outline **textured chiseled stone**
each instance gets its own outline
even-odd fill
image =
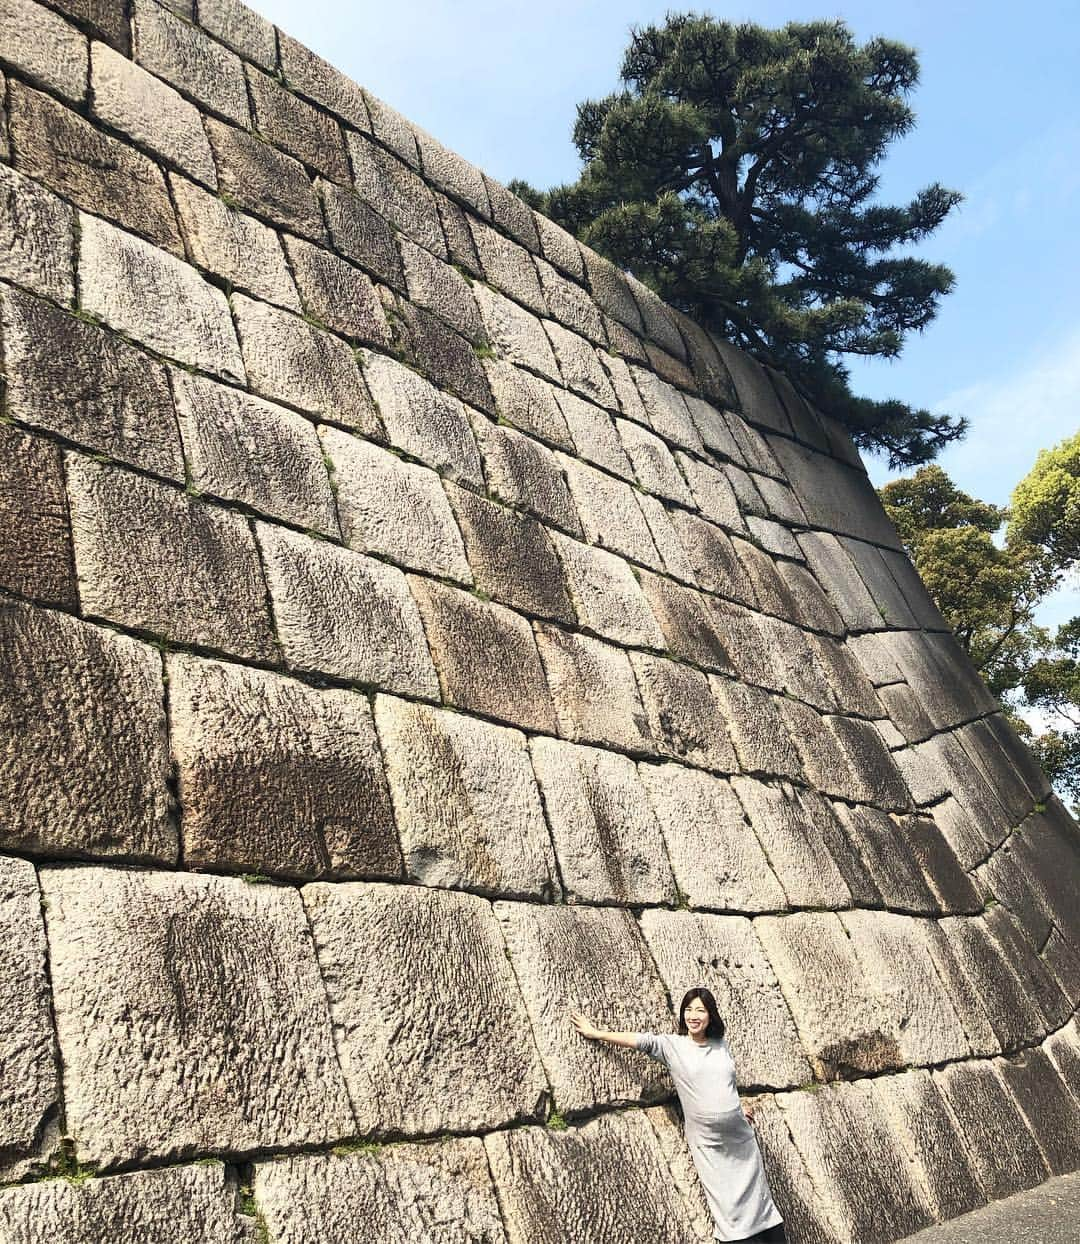
[[[471,1244],[479,1239],[491,1244],[507,1244],[483,1146],[480,1138],[461,1138],[433,1144],[396,1144],[373,1151],[293,1157],[258,1163],[254,1170],[253,1191],[260,1214],[276,1244],[303,1244],[314,1236],[324,1244],[350,1244],[360,1222],[373,1244],[415,1238],[439,1240],[441,1244]]]
[[[474,428],[483,459],[484,469],[490,493],[506,503],[531,512],[541,519],[580,537],[582,530],[565,479],[551,451],[521,432],[479,418],[474,421]]]
[[[604,409],[568,391],[558,390],[556,396],[578,455],[604,469],[632,482],[634,478],[634,471],[610,416]]]
[[[658,766],[642,764],[639,769],[664,834],[678,886],[692,906],[745,912],[777,910],[788,906],[784,892],[728,781],[671,763]]]
[[[473,407],[494,416],[494,405],[484,369],[472,343],[435,316],[404,299],[388,296],[388,290],[383,296],[387,307],[397,353],[411,359],[417,370],[432,381]]]
[[[444,698],[449,704],[506,721],[526,729],[555,732],[555,715],[531,628],[523,618],[503,606],[480,601],[473,596],[427,580],[412,579],[412,586],[419,604],[444,691]]]
[[[485,279],[491,285],[538,315],[547,315],[547,304],[532,257],[527,250],[474,218],[468,221]]]
[[[352,126],[364,132],[370,130],[370,117],[362,89],[335,67],[283,32],[278,32],[282,74],[285,81],[291,88],[339,116]]]
[[[698,453],[703,452],[704,446],[683,395],[675,388],[646,369],[635,367],[631,371],[646,414],[646,420],[656,433],[676,446]],[[636,417],[635,410],[626,410],[627,414]]]
[[[774,698],[761,689],[725,678],[712,677],[712,684],[743,771],[796,779],[803,779],[802,765]]]
[[[590,400],[610,409],[618,409],[618,402],[607,375],[601,365],[597,351],[586,339],[548,319],[544,324],[566,385]]]
[[[425,131],[415,126],[411,126],[419,152],[421,166],[425,179],[444,192],[464,202],[475,212],[484,217],[490,217],[490,209],[483,175],[480,170],[456,153],[450,150]]]
[[[216,1162],[74,1182],[58,1178],[0,1192],[0,1231],[10,1244],[33,1244],[45,1238],[53,1244],[82,1244],[90,1238],[107,1239],[113,1244],[140,1244],[150,1238],[161,1244],[235,1244],[239,1240],[235,1185],[226,1178],[225,1167]]]
[[[616,424],[623,447],[631,462],[638,482],[648,491],[690,507],[695,503],[673,457],[662,440],[630,420],[617,419]]]
[[[168,163],[174,164],[199,182],[216,188],[217,178],[212,153],[198,110],[162,81],[103,43],[93,43],[91,65],[92,106],[94,115]]]
[[[798,541],[810,568],[846,625],[855,629],[870,629],[883,627],[884,623],[879,610],[841,543],[832,535],[821,532],[807,532],[798,536]]]
[[[3,738],[3,760],[0,766],[0,848],[62,856],[111,856],[141,861],[174,862],[177,854],[176,831],[169,825],[166,781],[168,773],[161,667],[157,653],[141,643],[60,614],[7,600],[0,610],[5,675],[0,692],[0,732]]]
[[[482,285],[477,285],[474,289],[488,340],[499,358],[535,371],[557,384],[562,384],[562,378],[542,321],[504,296]]]
[[[254,509],[292,524],[336,536],[338,532],[332,493],[316,430],[310,422],[291,411],[196,375],[174,370],[172,379],[180,430],[190,468],[191,483],[198,491],[248,504]]]
[[[776,567],[787,597],[790,619],[800,625],[836,637],[843,635],[844,625],[839,615],[812,574],[803,566],[795,562],[777,559]],[[847,676],[844,687],[854,679],[866,682],[865,676],[849,655],[838,650],[834,644],[819,645],[819,659],[821,646],[836,654],[835,659],[828,662],[827,670],[846,660]],[[873,690],[867,687],[861,693],[872,698]],[[840,689],[834,681],[834,690],[840,695]],[[844,698],[839,698],[840,703],[849,708]],[[784,552],[774,547],[771,551]]]
[[[1020,926],[1004,906],[997,904],[986,910],[984,917],[985,925],[1013,972],[1023,984],[1028,998],[1041,1016],[1046,1031],[1055,1030],[1068,1021],[1073,1012],[1073,1005],[1038,954],[1038,948],[1028,942]]]
[[[835,804],[834,808],[844,828],[847,839],[858,854],[885,906],[907,912],[926,915],[937,914],[941,909],[939,901],[931,892],[924,876],[909,848],[896,819],[875,808]]]
[[[88,72],[88,41],[86,37],[50,10],[30,0],[0,0],[0,59],[32,81],[77,104],[85,98]]]
[[[470,340],[476,340],[482,332],[479,311],[469,283],[455,267],[436,258],[422,248],[401,238],[400,247],[405,279],[409,297],[412,301],[437,315]]]
[[[249,66],[247,76],[254,108],[256,128],[261,135],[305,164],[316,169],[335,182],[349,184],[349,164],[339,123],[332,117],[309,104],[265,74]]]
[[[804,525],[808,522],[806,512],[793,491],[787,484],[767,476],[754,474],[752,477],[754,485],[765,506],[765,513],[781,522],[798,525]]]
[[[195,269],[146,242],[92,216],[80,213],[79,283],[83,308],[113,327],[169,357],[232,380],[244,380],[244,365],[224,294],[204,280]]]
[[[338,430],[324,427],[320,432],[323,448],[333,464],[338,510],[346,543],[357,551],[379,554],[408,567],[471,584],[472,578],[463,543],[441,483],[436,472],[404,460],[379,447]]]
[[[649,528],[632,487],[624,482],[564,455],[558,455],[558,459],[566,474],[570,490],[589,541],[620,555],[652,567],[659,567],[659,561]]]
[[[691,564],[680,542],[671,517],[672,512],[658,499],[646,493],[638,493],[638,501],[664,569],[667,574],[685,583],[696,586],[696,578]]]
[[[1080,1020],[1074,1018],[1069,1024],[1047,1038],[1042,1047],[1053,1063],[1058,1073],[1077,1099],[1080,1100]]]
[[[1080,1104],[1063,1083],[1050,1059],[1042,1049],[1034,1048],[1008,1058],[995,1060],[995,1068],[1021,1109],[1045,1157],[1052,1175],[1061,1175],[1080,1168]]]
[[[576,241],[572,235],[540,213],[534,212],[533,217],[539,237],[540,249],[546,260],[567,274],[576,281],[581,282],[585,279],[585,269],[580,250]]]
[[[650,608],[660,624],[669,648],[674,655],[709,669],[732,672],[732,664],[723,627],[710,598],[660,576],[642,572],[641,584]]]
[[[845,537],[840,541],[850,557],[887,626],[909,628],[918,625],[915,618],[883,558],[881,550],[860,540]]]
[[[568,280],[542,259],[536,260],[544,296],[552,318],[596,344],[605,344],[605,336],[601,314],[593,301],[579,284]]]
[[[8,426],[0,426],[0,588],[49,603],[75,607],[76,587],[60,447]]]
[[[207,504],[165,484],[68,454],[67,468],[76,564],[84,612],[173,640],[217,649],[253,660],[273,660],[275,651],[261,570],[250,530],[241,516]]]
[[[627,279],[641,315],[646,337],[680,361],[685,361],[687,356],[686,348],[678,329],[673,313],[655,292],[631,275]]]
[[[140,872],[95,868],[48,868],[41,872],[42,891],[49,904],[48,928],[57,1029],[65,1071],[65,1114],[83,1159],[109,1165],[141,1158],[324,1144],[352,1134],[356,1126],[335,1054],[326,997],[299,893],[284,887],[251,885],[244,880],[186,873]],[[152,1074],[147,1074],[146,1051],[153,1051]]]
[[[677,896],[664,842],[633,761],[614,753],[543,738],[532,739],[531,752],[559,862],[559,871],[569,901],[629,904],[674,902]]]
[[[560,735],[575,741],[639,752],[653,752],[647,723],[628,656],[623,650],[582,635],[575,635],[547,625],[538,627],[537,641],[555,708]]]
[[[487,200],[491,210],[491,217],[495,224],[531,252],[538,255],[540,251],[540,245],[534,211],[520,198],[485,173],[483,177]]]
[[[563,567],[580,624],[606,638],[621,643],[656,648],[664,647],[664,638],[629,564],[613,554],[554,533],[552,539]]]
[[[321,241],[325,234],[322,217],[314,187],[301,164],[243,130],[222,124],[212,118],[205,118],[205,125],[215,156],[221,190],[242,207],[308,238]]]
[[[504,931],[512,963],[526,1003],[540,1053],[559,1111],[569,1115],[606,1103],[656,1099],[664,1095],[664,1074],[657,1064],[632,1052],[581,1040],[565,1019],[571,1010],[584,1010],[600,1028],[615,1031],[667,1031],[672,1026],[665,992],[633,916],[627,909],[497,902],[494,907]]]
[[[640,918],[643,933],[675,1005],[689,988],[705,985],[716,995],[719,1012],[726,1020],[727,1036],[736,1064],[739,1085],[785,1087],[803,1084],[811,1078],[810,1068],[800,1047],[794,1024],[776,977],[755,934],[751,920],[741,916],[725,916],[655,910],[643,911]]]
[[[642,325],[640,313],[624,274],[610,262],[585,245],[581,245],[580,250],[585,266],[589,287],[594,298],[603,311],[635,333],[642,333]]]
[[[758,604],[755,582],[744,561],[737,556],[731,540],[721,528],[691,512],[675,510],[672,514],[673,524],[700,586],[729,600],[754,607]]]
[[[252,388],[263,397],[282,402],[370,435],[379,435],[379,422],[351,349],[342,340],[277,307],[238,295],[232,299],[244,361]]]
[[[434,698],[437,694],[437,682],[418,613],[402,571],[383,563],[290,531],[260,523],[257,529],[279,636],[290,669],[322,673],[384,689]]]
[[[401,114],[365,89],[363,93],[371,125],[371,133],[382,143],[414,169],[419,170],[420,163],[414,128]]]
[[[149,0],[136,0],[133,13],[133,37],[135,61],[209,109],[242,126],[250,125],[248,97],[242,63],[238,57],[211,39],[195,26]]]
[[[362,696],[348,691],[314,689],[276,674],[175,654],[169,658],[170,726],[183,810],[184,857],[187,865],[304,878],[400,875],[401,865],[392,811],[369,706]]]
[[[441,193],[436,193],[435,197],[448,249],[450,262],[475,278],[482,279],[483,273],[465,211],[456,203]]]
[[[703,768],[731,772],[736,768],[735,754],[728,737],[725,725],[707,677],[695,669],[664,657],[634,652],[630,657],[654,742],[660,754]]]
[[[382,304],[369,278],[363,273],[331,252],[299,239],[286,237],[285,247],[300,296],[309,315],[335,332],[366,343],[388,346],[391,338]]]
[[[529,1031],[528,1021],[490,904],[477,896],[409,886],[315,883],[303,891],[333,1017],[338,1053],[362,1134],[425,1134],[484,1129],[538,1116],[546,1092],[543,1074]]]
[[[663,1240],[667,1244],[690,1244],[703,1238],[690,1222],[688,1209],[681,1196],[672,1194],[672,1177],[657,1137],[642,1112],[620,1112],[599,1117],[584,1125],[559,1131],[536,1127],[492,1134],[484,1141],[501,1198],[510,1244],[555,1244],[570,1239],[582,1244],[600,1244],[608,1240]],[[546,1207],[559,1205],[557,1216],[549,1213]]]
[[[848,717],[832,716],[824,718],[825,725],[834,734],[849,762],[851,782],[850,798],[890,810],[904,810],[910,807],[910,797],[895,764],[874,728],[869,723]]]
[[[25,286],[37,293],[69,304],[74,296],[74,212],[70,207],[36,182],[4,165],[0,165],[0,278]]]
[[[734,531],[742,532],[747,529],[736,495],[724,473],[689,455],[678,453],[677,459],[692,491],[697,506],[704,516]]]
[[[234,287],[259,298],[299,312],[301,305],[279,241],[273,230],[178,175],[172,174],[170,180],[190,258],[196,265],[224,278]]]
[[[1034,806],[1044,792],[1040,789],[1032,790],[1011,761],[1001,744],[1000,730],[1009,728],[999,718],[998,729],[985,719],[965,727],[958,732],[961,745],[994,788],[997,797],[1005,809],[1012,824],[1018,825],[1034,810]]]
[[[598,356],[608,374],[622,414],[637,423],[649,427],[651,422],[650,417],[634,379],[631,369],[623,356],[604,351],[600,351]]]
[[[519,732],[459,714],[381,696],[377,700],[376,719],[395,806],[407,872],[422,885],[480,890],[490,893],[550,899],[558,894],[557,871],[524,736]]]
[[[242,55],[269,70],[273,70],[277,63],[277,41],[272,23],[238,0],[200,0],[198,12],[199,24],[213,36]],[[289,69],[293,68],[293,58],[282,52]],[[294,42],[282,34],[281,39],[283,45]]]
[[[350,131],[347,138],[355,188],[360,195],[395,228],[409,239],[441,259],[447,258],[447,250],[433,193],[412,170],[364,136]]]
[[[893,816],[900,841],[907,847],[936,899],[940,910],[948,914],[977,912],[983,907],[983,894],[981,889],[964,870],[954,852],[932,816]]]
[[[315,183],[324,205],[330,236],[336,251],[357,263],[389,286],[404,292],[405,284],[401,258],[393,231],[383,218],[353,191],[320,179]]]

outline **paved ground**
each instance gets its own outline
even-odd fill
[[[1080,1172],[1050,1180],[1029,1191],[908,1237],[903,1244],[1080,1244]]]

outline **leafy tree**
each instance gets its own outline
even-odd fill
[[[1080,559],[1080,432],[1051,449],[1041,451],[1032,470],[1016,487],[1011,498],[1010,537],[1044,547],[1052,560],[1062,569]]]
[[[853,395],[843,360],[846,356],[896,357],[908,332],[924,329],[955,282],[949,268],[895,252],[896,247],[919,242],[937,229],[961,196],[934,183],[900,206],[877,204],[878,167],[890,143],[910,131],[915,117],[906,100],[919,78],[915,51],[880,37],[859,46],[843,21],[794,22],[775,30],[688,13],[670,14],[664,24],[634,28],[622,63],[620,92],[579,104],[573,138],[584,165],[578,181],[541,193],[517,181],[518,193],[709,328],[786,371],[812,400],[845,422],[861,445],[887,451],[893,466],[923,463],[965,430],[965,420]]]

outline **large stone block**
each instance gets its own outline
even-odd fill
[[[803,532],[796,537],[808,565],[846,626],[852,629],[875,629],[884,625],[880,612],[841,542],[834,536],[825,532]]]
[[[525,248],[472,217],[469,224],[485,281],[541,317],[548,313],[547,301],[541,288],[538,272],[532,257]]]
[[[1065,1174],[1080,1168],[1080,1104],[1063,1082],[1047,1054],[1037,1047],[1007,1058],[995,1060],[995,1068],[1019,1106],[1054,1176]]]
[[[660,754],[703,768],[729,773],[737,769],[735,754],[707,676],[687,665],[664,657],[632,652],[631,659],[653,741]]]
[[[613,1240],[663,1241],[667,1244],[696,1244],[702,1237],[691,1224],[689,1207],[672,1188],[672,1179],[659,1142],[642,1111],[603,1115],[582,1126],[560,1131],[536,1128],[494,1133],[484,1141],[502,1204],[510,1244],[605,1244]]]
[[[1047,1038],[1042,1047],[1054,1065],[1059,1075],[1076,1099],[1080,1102],[1080,1020],[1074,1018],[1069,1024]]]
[[[630,370],[645,413],[645,422],[660,436],[670,443],[698,454],[704,453],[704,446],[691,412],[683,395],[675,388],[646,369],[634,367]],[[624,412],[635,418],[641,417],[632,406]]]
[[[940,902],[932,892],[923,873],[898,827],[898,820],[875,808],[834,803],[834,809],[843,827],[847,841],[859,856],[884,906],[907,913],[934,915],[941,911]]]
[[[315,689],[271,673],[177,654],[169,658],[170,727],[181,800],[185,863],[189,866],[296,877],[381,877],[401,875],[401,861],[392,809],[369,704],[355,692]]]
[[[0,278],[28,288],[35,292],[63,303],[70,303],[74,296],[74,213],[71,207],[39,184],[5,165],[0,165]]]
[[[6,1244],[36,1244],[47,1239],[52,1244],[84,1244],[92,1240],[107,1240],[112,1244],[140,1244],[151,1239],[160,1244],[239,1244],[241,1228],[236,1214],[237,1188],[219,1162],[81,1181],[55,1179],[0,1191],[0,1231]]]
[[[145,241],[81,212],[79,274],[82,307],[108,324],[167,356],[233,381],[245,379],[244,365],[224,293],[207,283],[193,268]]]
[[[693,500],[685,481],[670,451],[662,440],[630,420],[617,419],[616,424],[623,446],[633,465],[638,482],[646,489],[660,496],[687,506],[693,506]]]
[[[263,397],[289,405],[369,435],[379,436],[378,416],[363,381],[353,352],[343,340],[278,307],[236,295],[232,301],[245,363],[253,390]]]
[[[76,587],[60,447],[9,426],[0,426],[0,588],[45,602],[73,607],[76,603]]]
[[[634,471],[610,415],[601,407],[566,390],[556,390],[556,396],[571,434],[578,455],[610,473],[634,483]]]
[[[371,133],[383,144],[416,170],[421,167],[415,136],[415,130],[411,123],[399,113],[367,90],[362,91],[369,115]]]
[[[381,696],[377,700],[376,717],[408,873],[421,884],[551,900],[560,893],[556,866],[524,735],[519,732],[459,714]]]
[[[700,586],[725,598],[755,608],[757,601],[753,579],[746,566],[737,556],[727,533],[719,527],[694,513],[675,509],[672,513],[672,522],[692,567],[696,581]]]
[[[663,838],[634,763],[627,758],[604,750],[576,746],[551,739],[533,738],[531,752],[559,862],[559,873],[570,901],[629,904],[675,902],[677,894]]]
[[[217,39],[243,56],[272,71],[277,66],[278,54],[276,33],[272,23],[238,0],[202,0],[198,10],[198,23]],[[293,71],[294,62],[283,46],[283,62]],[[287,37],[282,35],[281,40],[284,46]],[[315,60],[314,54],[308,54]]]
[[[41,884],[46,900],[55,1013],[64,1073],[66,1123],[84,1160],[108,1166],[142,1160],[328,1143],[354,1133],[355,1125],[335,1053],[328,1008],[302,903],[294,890],[213,876],[71,867],[43,869]]]
[[[386,564],[288,530],[259,523],[257,530],[278,632],[286,662],[291,669],[325,674],[381,689],[432,698],[438,695],[438,685],[419,615],[402,571]]]
[[[585,266],[589,287],[594,298],[603,311],[636,334],[642,332],[641,315],[625,275],[608,260],[600,256],[588,246],[581,245],[580,250]]]
[[[533,218],[539,238],[539,250],[546,260],[578,282],[584,281],[585,269],[580,250],[575,238],[565,230],[538,212],[533,212]]]
[[[1057,1029],[1073,1015],[1073,1004],[1039,955],[1038,948],[1028,941],[1021,928],[1008,910],[1000,904],[994,904],[986,910],[984,917],[986,928],[994,939],[1013,973],[1024,985],[1028,998],[1040,1014],[1047,1032]]]
[[[803,779],[802,766],[786,725],[777,706],[781,701],[761,689],[729,679],[714,677],[710,680],[743,772],[799,780]]]
[[[847,797],[884,809],[902,811],[911,808],[911,798],[898,769],[880,736],[871,723],[854,718],[836,715],[824,717],[823,724],[835,737],[848,761],[849,783]]]
[[[332,463],[338,511],[346,544],[355,550],[384,556],[406,567],[472,584],[472,577],[461,536],[438,475],[430,469],[411,463],[380,447],[336,429],[324,427],[319,431],[323,448]]]
[[[176,641],[206,647],[260,661],[274,660],[276,652],[257,553],[248,524],[242,516],[192,498],[173,487],[69,453],[67,457],[68,487],[80,597],[85,613]]]
[[[526,1013],[491,905],[477,896],[409,886],[316,883],[303,891],[330,1003],[339,1055],[361,1135],[432,1135],[448,1131],[485,1130],[511,1122],[537,1118],[547,1097],[546,1085]]]
[[[850,1225],[845,1217],[839,1222],[840,1211],[827,1184],[819,1189],[812,1180],[778,1103],[782,1098],[770,1096],[754,1100],[754,1130],[761,1150],[767,1177],[775,1202],[783,1215],[786,1234],[806,1244],[838,1244],[838,1240],[850,1241]]]
[[[435,201],[431,191],[417,174],[367,137],[350,131],[347,138],[353,173],[353,182],[358,193],[397,230],[410,240],[443,260],[447,257],[446,245]]]
[[[558,1110],[568,1115],[590,1110],[596,1105],[657,1099],[665,1095],[665,1075],[658,1065],[640,1054],[581,1038],[570,1023],[570,1011],[581,1011],[602,1028],[614,1031],[670,1031],[672,1024],[665,992],[631,912],[625,909],[561,905],[551,906],[502,902],[493,905],[504,930],[513,968],[521,988]]]
[[[88,41],[86,37],[52,11],[30,0],[0,0],[0,59],[32,81],[75,103],[83,101],[86,95],[88,72]]]
[[[270,142],[288,152],[307,166],[317,169],[335,182],[349,184],[350,172],[341,128],[336,119],[308,103],[259,70],[249,66],[246,71],[258,132]]]
[[[598,345],[606,344],[602,316],[596,304],[579,284],[568,280],[543,259],[537,258],[536,263],[539,273],[543,292],[551,317],[567,328],[572,330]]]
[[[494,404],[484,369],[474,345],[436,316],[384,289],[382,295],[394,339],[392,348],[431,381],[472,407],[494,416]]]
[[[358,264],[378,279],[397,290],[404,291],[405,283],[401,258],[395,236],[387,222],[368,204],[353,191],[319,179],[316,184],[324,205],[327,223],[334,248],[342,255]]]
[[[368,1244],[391,1244],[407,1240],[438,1240],[442,1244],[507,1244],[482,1140],[466,1138],[421,1145],[397,1144],[366,1152],[292,1157],[256,1164],[252,1186],[258,1209],[275,1244],[351,1244],[361,1223]]]
[[[363,357],[364,373],[391,444],[448,476],[479,487],[484,486],[480,457],[466,411],[457,399],[441,392],[416,372],[388,357],[365,352]]]
[[[982,719],[956,732],[962,747],[995,791],[995,795],[1007,814],[1010,824],[1017,827],[1032,811],[1044,792],[1031,790],[1000,744],[999,735],[987,719]]]
[[[197,109],[166,84],[105,44],[93,43],[91,60],[92,109],[95,116],[159,158],[178,167],[194,179],[214,189],[217,185],[217,176],[211,149]]]
[[[515,429],[498,425],[483,419],[476,419],[474,428],[482,456],[489,492],[503,502],[534,514],[542,520],[577,537],[581,537],[582,529],[564,477],[550,449]]]
[[[879,549],[861,540],[844,537],[840,541],[849,555],[888,627],[913,628],[919,625],[908,605]]]
[[[691,564],[680,542],[671,518],[672,511],[660,500],[644,492],[638,492],[639,506],[644,516],[664,570],[667,574],[684,583],[696,586],[696,578]]]
[[[362,132],[370,132],[370,116],[362,89],[337,68],[283,32],[278,33],[282,75],[288,86],[332,112]],[[272,63],[265,66],[272,69]]]
[[[728,781],[674,764],[640,765],[641,775],[664,835],[678,887],[691,906],[741,912],[771,911],[787,907],[785,894]]]
[[[500,419],[549,444],[573,452],[574,446],[553,386],[530,372],[501,359],[491,358],[485,361],[486,374],[494,397],[495,408]]]
[[[478,339],[482,331],[479,311],[471,289],[471,283],[454,267],[403,238],[399,242],[408,296],[413,302],[443,319],[457,331],[470,340]]]
[[[168,773],[161,665],[157,654],[142,644],[60,614],[8,601],[0,612],[5,674],[0,699],[0,730],[3,736],[3,759],[0,765],[0,847],[57,856],[88,854],[146,861],[175,862],[177,855],[176,831],[169,825],[166,781]]]
[[[650,607],[661,627],[671,654],[678,658],[709,669],[733,672],[726,629],[712,598],[660,576],[643,571],[640,581]]]
[[[571,493],[588,540],[632,560],[657,569],[662,566],[645,518],[633,488],[628,484],[565,455],[557,455],[566,474]]]
[[[986,1057],[1000,1052],[1001,1045],[988,1018],[976,987],[953,947],[939,920],[926,920],[923,925],[923,933],[936,967],[956,1012],[962,1023],[973,1053],[976,1057]]]
[[[543,625],[537,628],[537,642],[555,709],[560,735],[575,741],[640,753],[653,753],[653,748],[632,668],[625,651],[595,639]]]
[[[555,353],[564,382],[568,387],[589,400],[609,409],[618,409],[618,402],[607,375],[600,362],[596,348],[584,338],[548,319],[544,324]]]
[[[330,251],[302,240],[286,236],[285,247],[298,289],[309,317],[334,331],[354,340],[386,347],[390,345],[391,336],[383,307],[369,277]]]
[[[726,474],[719,470],[687,454],[679,453],[677,459],[693,494],[696,505],[704,516],[733,531],[742,532],[747,529],[738,499]]]
[[[443,194],[436,192],[435,197],[447,244],[449,261],[473,278],[482,279],[482,269],[469,224],[469,217],[461,206]]]
[[[413,132],[419,153],[421,167],[425,178],[439,189],[460,200],[482,217],[491,217],[484,177],[480,170],[459,155],[443,146],[437,139],[418,127],[412,126]]]
[[[739,916],[720,916],[654,909],[641,912],[641,928],[674,1004],[678,1006],[687,989],[703,986],[712,990],[725,1023],[725,1036],[736,1062],[738,1083],[742,1086],[790,1087],[810,1081],[811,1069],[802,1051],[792,1019],[775,974],[767,960],[749,919]]]
[[[330,483],[315,426],[299,415],[228,386],[177,370],[172,377],[177,416],[194,489],[222,498],[242,502],[263,513],[300,527],[335,536],[339,535]]]
[[[1080,848],[1080,833],[1076,824],[1056,797],[1052,797],[1045,806],[1044,812],[1033,815],[1012,844],[1018,862],[1038,889],[1059,930],[1076,949],[1080,949],[1080,905],[1077,901],[1076,870],[1077,853]]]
[[[976,913],[983,908],[984,892],[966,872],[934,819],[925,816],[901,816],[892,818],[900,837],[924,877],[942,912],[947,914]]]
[[[633,572],[624,560],[604,550],[555,534],[552,541],[562,565],[580,625],[618,643],[661,649],[665,643],[663,634],[651,611]]]
[[[476,285],[474,289],[487,337],[498,358],[519,366],[531,369],[557,385],[563,382],[555,356],[541,320],[509,299],[483,285]]]

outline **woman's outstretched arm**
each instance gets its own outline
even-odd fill
[[[612,1032],[599,1029],[589,1021],[579,1012],[571,1012],[571,1020],[580,1035],[591,1040],[599,1040],[632,1049],[637,1047],[638,1033]]]

